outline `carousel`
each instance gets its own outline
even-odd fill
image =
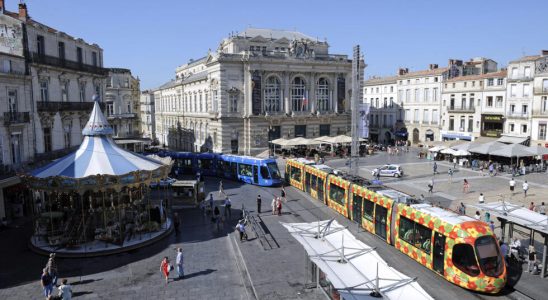
[[[35,227],[30,243],[32,249],[42,253],[56,252],[58,256],[94,256],[115,253],[147,245],[166,236],[172,228],[168,213],[168,198],[152,199],[149,188],[150,183],[166,177],[171,169],[171,161],[145,157],[122,149],[115,144],[111,137],[113,130],[98,106],[98,97],[94,96],[95,103],[89,120],[82,131],[84,138],[78,150],[43,167],[23,176],[23,180],[32,191],[38,213],[34,221]]]

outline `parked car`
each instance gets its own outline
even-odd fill
[[[388,176],[395,177],[399,178],[399,177],[403,176],[404,173],[402,168],[398,165],[387,164],[379,168],[375,168],[372,172],[373,177],[374,176],[378,176],[376,175],[379,174],[379,176]]]
[[[156,182],[151,182],[149,186],[151,188],[165,187],[169,186],[175,182],[177,180],[169,177],[166,178]]]

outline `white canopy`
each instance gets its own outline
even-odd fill
[[[471,147],[468,151],[473,153],[486,154],[492,154],[492,152],[506,146],[505,144],[495,141],[494,141],[486,143],[477,145],[478,146]]]
[[[453,152],[453,156],[467,156],[471,155],[471,153],[465,150],[457,150]]]
[[[311,223],[281,223],[291,234],[304,247],[310,258],[325,274],[333,286],[341,295],[345,299],[379,299],[369,295],[373,292],[379,292],[383,299],[432,299],[413,278],[409,278],[388,265],[376,252],[373,248],[356,239],[347,229],[333,220],[327,220]]]
[[[450,148],[446,148],[448,149],[444,149],[440,151],[440,153],[445,154],[447,154],[454,155],[454,154],[456,151]]]
[[[530,147],[519,144],[510,144],[493,151],[492,150],[489,154],[496,156],[509,157],[523,157],[533,156],[537,155],[535,154],[531,151]]]
[[[436,146],[428,149],[429,152],[438,152],[447,148],[446,146],[440,145],[438,146]]]
[[[540,146],[531,146],[529,150],[535,155],[548,155],[548,148]]]
[[[481,204],[469,204],[469,206],[483,210],[489,211],[491,215],[505,219],[511,222],[537,231],[548,235],[548,216],[530,210],[520,205],[514,204],[504,201],[499,201],[497,202],[493,202]]]
[[[480,143],[470,142],[467,142],[460,144],[450,147],[454,150],[463,150],[468,151],[472,148],[481,145]]]
[[[271,143],[278,145],[282,145],[282,146],[286,144],[288,140],[283,138],[279,138],[279,139],[272,140]]]

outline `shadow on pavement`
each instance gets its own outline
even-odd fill
[[[210,274],[217,271],[216,269],[208,269],[201,271],[188,274],[189,275],[185,275],[183,279],[187,279],[199,276],[206,275]]]

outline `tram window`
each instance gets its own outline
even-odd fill
[[[431,249],[431,241],[432,233],[431,229],[417,223],[415,223],[415,228],[418,234],[416,238],[415,245],[423,250],[427,253],[430,253]]]
[[[266,166],[261,166],[260,169],[261,177],[264,179],[269,179],[271,178],[267,168]]]
[[[244,176],[252,177],[252,166],[248,164],[239,164],[239,175]]]
[[[192,159],[188,159],[188,158],[186,159],[181,159],[181,164],[183,167],[187,167],[188,168],[192,166]]]
[[[277,179],[281,178],[280,172],[278,167],[277,163],[273,162],[271,163],[267,163],[267,165],[270,171],[270,174],[273,179]]]
[[[323,193],[324,185],[324,181],[323,179],[318,177],[317,180],[317,190],[322,191]]]
[[[400,238],[412,245],[430,254],[431,248],[431,241],[432,231],[428,228],[402,216],[400,216],[400,221],[399,226],[400,230],[399,233]]]
[[[479,264],[483,272],[488,276],[497,277],[502,273],[503,269],[502,261],[502,257],[496,245],[496,241],[493,237],[489,236],[482,236],[477,239],[475,243]]]
[[[310,174],[310,185],[311,189],[316,190],[317,190],[317,176],[312,174]]]
[[[230,163],[230,171],[232,178],[237,178],[237,163]]]
[[[363,217],[371,221],[373,220],[374,207],[374,203],[371,201],[365,198],[364,197],[363,210]]]
[[[480,273],[475,257],[474,251],[471,245],[467,244],[456,244],[453,248],[452,260],[455,266],[465,273],[471,276],[478,276]]]
[[[330,184],[330,188],[329,195],[330,199],[336,202],[341,205],[345,205],[345,198],[344,200],[345,191],[344,189],[334,184]]]
[[[206,170],[210,170],[211,168],[211,164],[212,160],[210,159],[198,159],[198,168],[201,169]]]
[[[415,235],[414,222],[402,216],[400,216],[399,227],[399,238],[409,243],[414,245],[415,239]]]
[[[299,168],[295,167],[291,167],[291,179],[292,179],[296,181],[301,182],[301,170]]]

